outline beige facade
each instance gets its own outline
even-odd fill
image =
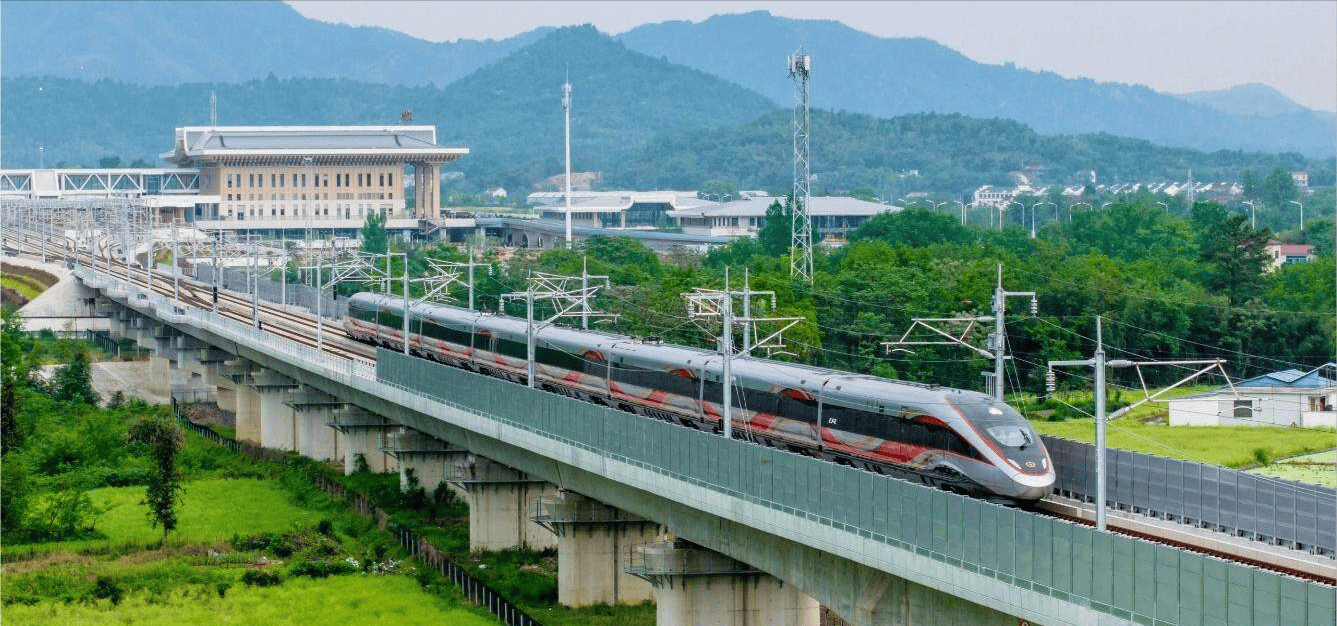
[[[232,221],[269,221],[347,219],[363,219],[367,214],[384,212],[391,220],[407,217],[405,210],[403,170],[397,165],[237,165],[224,163],[201,169],[202,192],[220,197],[218,219]]]
[[[172,164],[198,170],[200,196],[218,199],[210,210],[197,212],[196,220],[222,228],[289,228],[299,224],[330,225],[362,223],[367,215],[383,212],[389,220],[440,220],[439,178],[441,166],[468,154],[468,149],[437,146],[434,126],[242,126],[234,127],[177,127],[174,149],[160,156]],[[415,200],[410,204],[405,199],[410,192]]]

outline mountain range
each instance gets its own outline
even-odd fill
[[[784,59],[801,45],[814,61],[810,91],[812,107],[887,117],[916,112],[960,113],[974,117],[1015,119],[1045,134],[1103,132],[1200,150],[1239,149],[1326,156],[1337,150],[1337,114],[1304,109],[1274,91],[1260,99],[1257,86],[1241,86],[1222,94],[1200,93],[1174,97],[1142,86],[1064,78],[1052,73],[978,63],[945,46],[924,38],[879,38],[834,21],[786,19],[761,12],[716,16],[698,23],[675,21],[644,25],[617,37],[628,49],[704,72],[762,94],[776,106],[790,107],[795,99]],[[4,35],[0,40],[0,76],[61,76],[91,82],[104,78],[136,84],[238,83],[273,75],[279,78],[339,78],[368,83],[413,86],[447,86],[542,39],[551,29],[541,28],[502,40],[464,40],[434,43],[382,28],[354,27],[307,19],[282,2],[8,1],[0,4]],[[560,64],[573,69],[598,59],[566,59]],[[680,96],[709,97],[704,90]]]

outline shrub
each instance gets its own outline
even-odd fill
[[[1259,465],[1266,466],[1270,464],[1270,460],[1269,456],[1264,448],[1255,448],[1252,453],[1254,460],[1256,460]]]
[[[124,590],[121,584],[115,580],[105,576],[99,576],[95,582],[91,594],[94,598],[103,599],[109,599],[113,605],[119,605],[124,596]]]
[[[306,576],[314,578],[323,578],[333,575],[340,575],[358,573],[361,569],[361,564],[352,557],[346,557],[342,559],[304,561],[292,564],[289,569],[289,575],[294,576]]]
[[[241,582],[249,586],[262,587],[277,586],[283,582],[282,576],[279,572],[265,569],[249,569],[241,576]]]

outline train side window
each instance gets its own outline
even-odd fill
[[[485,332],[477,332],[473,334],[473,347],[477,349],[491,352],[493,351],[492,340],[492,335]]]
[[[526,343],[509,339],[498,337],[495,343],[496,348],[495,351],[501,354],[515,358],[524,359],[528,359],[528,347]]]
[[[810,423],[816,423],[818,413],[816,401],[799,398],[781,393],[777,399],[776,411],[777,415]]]
[[[548,347],[536,347],[536,360],[540,363],[569,370],[581,371],[584,365],[584,359],[566,352],[562,350]]]
[[[851,433],[882,438],[888,438],[884,428],[880,428],[880,423],[884,417],[859,409],[829,404],[824,404],[822,408],[822,414],[825,427],[830,427]]]
[[[602,378],[608,376],[608,368],[607,363],[599,352],[590,350],[586,352],[583,358],[583,362],[582,371],[587,374],[594,375]]]
[[[761,390],[744,387],[735,384],[734,391],[734,404],[740,408],[763,413],[776,414],[779,396],[775,393],[768,390]]]
[[[703,384],[704,388],[702,391],[704,401],[718,405],[722,403],[723,393],[723,385],[717,381],[706,380]]]
[[[350,305],[349,310],[350,316],[358,320],[373,323],[377,322],[375,310],[362,308],[355,305]]]
[[[403,328],[404,318],[398,312],[383,309],[378,312],[378,324],[394,328]]]

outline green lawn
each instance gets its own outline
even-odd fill
[[[1325,452],[1280,460],[1266,466],[1251,470],[1253,473],[1337,488],[1337,449]],[[1304,465],[1320,463],[1326,465]]]
[[[184,540],[202,543],[229,538],[234,534],[249,534],[290,530],[294,524],[315,524],[322,518],[319,512],[300,508],[290,504],[282,487],[273,482],[251,479],[215,479],[187,482],[178,509],[178,528],[172,533]],[[147,512],[147,506],[139,503],[144,499],[144,486],[99,489],[89,493],[97,505],[111,508],[99,518],[98,527],[113,541],[152,539],[161,536],[161,529],[152,528]]]
[[[31,606],[14,604],[4,607],[5,625],[38,625],[89,626],[115,623],[148,626],[204,625],[267,626],[385,626],[481,626],[497,623],[441,598],[425,594],[413,578],[405,575],[380,576],[352,575],[320,579],[290,578],[278,587],[255,588],[236,583],[220,599],[214,589],[182,587],[165,594],[132,592],[116,607],[107,599],[93,604],[45,602]]]
[[[1171,426],[1146,424],[1133,419],[1124,418],[1110,422],[1106,432],[1109,447],[1185,460],[1236,468],[1245,467],[1257,463],[1254,450],[1263,449],[1270,458],[1285,457],[1337,447],[1337,432],[1330,429],[1304,429],[1279,427],[1199,426]],[[1090,419],[1074,419],[1056,422],[1034,420],[1030,423],[1040,434],[1094,443],[1094,421]]]
[[[317,524],[323,516],[320,512],[298,507],[290,503],[283,488],[273,481],[250,479],[212,479],[187,482],[177,508],[178,526],[169,537],[169,544],[201,544],[223,541],[236,534],[289,531],[295,524]],[[79,551],[103,545],[144,544],[161,539],[162,530],[153,528],[147,513],[147,505],[142,504],[146,489],[141,486],[96,489],[89,492],[90,499],[105,512],[98,516],[95,527],[108,537],[103,540],[62,542],[9,546],[4,552],[41,554],[59,551]]]

